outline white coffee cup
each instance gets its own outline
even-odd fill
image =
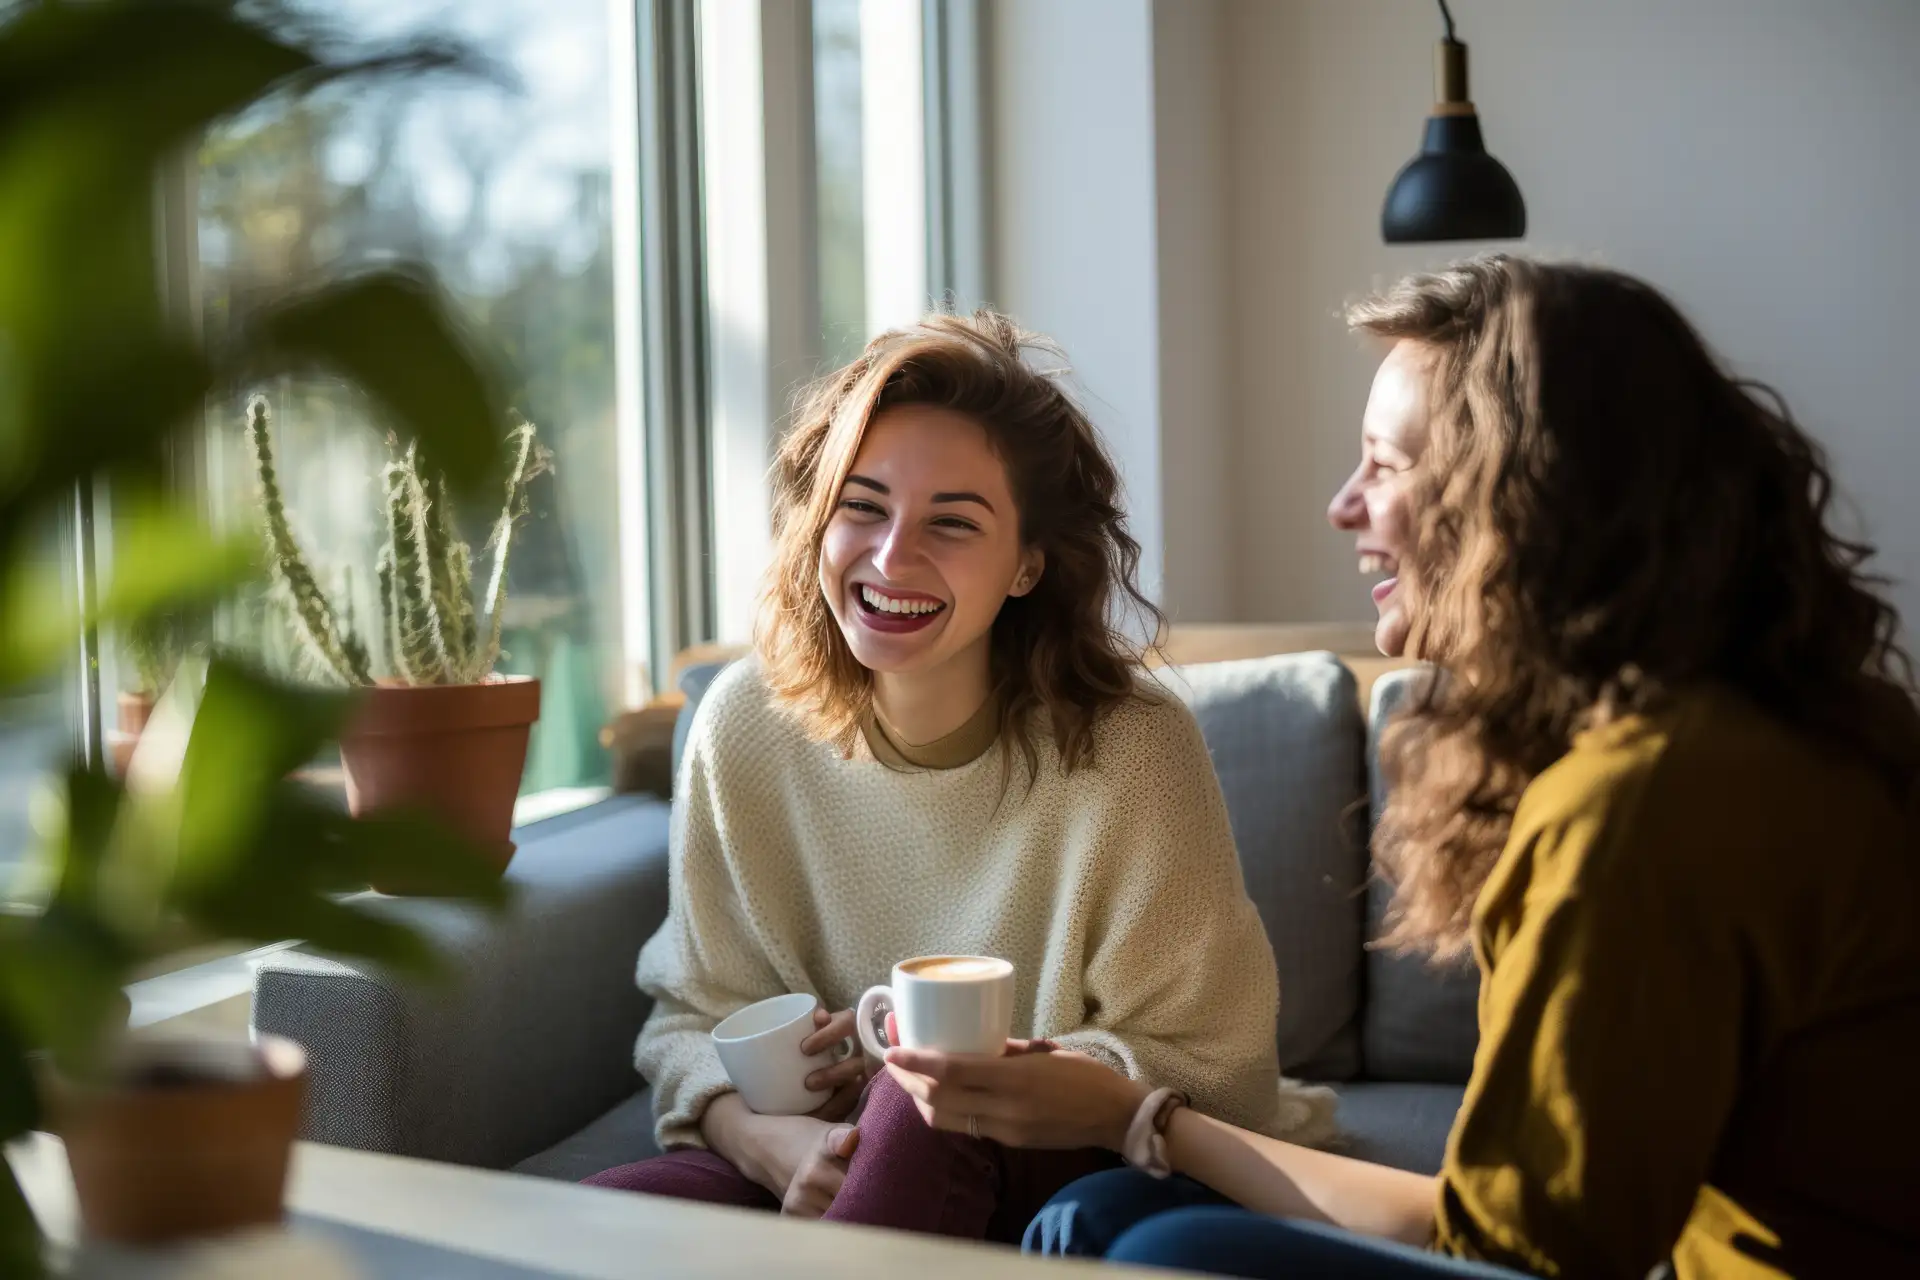
[[[810,1090],[805,1083],[810,1074],[831,1066],[853,1053],[851,1038],[826,1051],[810,1055],[802,1054],[800,1044],[816,1031],[813,1014],[821,1004],[814,995],[795,993],[766,999],[738,1011],[713,1028],[712,1041],[729,1079],[750,1109],[764,1115],[804,1115],[816,1109],[830,1098],[831,1090]]]
[[[947,1052],[998,1056],[1011,1032],[1015,994],[1013,965],[992,956],[923,956],[902,962],[893,968],[891,985],[872,988],[863,995],[857,1009],[856,1026],[866,1051],[876,1057],[883,1057],[887,1046],[876,1033],[875,1018],[889,1010],[894,1013],[901,1047],[938,1049]]]

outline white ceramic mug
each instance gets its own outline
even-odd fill
[[[831,1090],[811,1090],[805,1085],[808,1076],[850,1056],[854,1048],[850,1039],[820,1053],[805,1055],[799,1047],[816,1029],[812,1015],[821,1004],[814,995],[795,993],[764,1000],[736,1012],[713,1029],[712,1040],[729,1079],[750,1109],[764,1115],[804,1115],[818,1108],[830,1098]]]
[[[875,1019],[890,1009],[894,1013],[901,1046],[970,1054],[1001,1055],[1011,1031],[1015,996],[1013,967],[1009,961],[987,956],[927,956],[901,962],[893,968],[891,985],[871,988],[860,1000],[855,1023],[865,1050],[875,1057],[883,1057],[887,1046],[876,1032]]]

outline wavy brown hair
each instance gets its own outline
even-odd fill
[[[1396,890],[1386,943],[1456,956],[1467,948],[1472,906],[1503,846],[1521,793],[1586,727],[1620,715],[1655,710],[1680,687],[1714,681],[1733,688],[1783,723],[1873,767],[1899,803],[1912,804],[1920,771],[1920,730],[1911,665],[1897,642],[1898,616],[1864,566],[1873,549],[1831,528],[1834,487],[1822,450],[1795,424],[1777,393],[1724,373],[1698,333],[1655,288],[1614,271],[1489,255],[1409,280],[1348,309],[1350,327],[1369,335],[1420,342],[1431,350],[1429,441],[1415,472],[1416,532],[1400,573],[1412,627],[1407,652],[1437,662],[1445,675],[1425,681],[1382,744],[1392,789],[1376,835],[1376,854]]]
[[[1005,601],[990,630],[992,677],[1002,704],[1002,742],[1022,753],[1031,776],[1037,767],[1036,734],[1049,733],[1068,771],[1091,759],[1095,726],[1103,713],[1134,696],[1143,646],[1130,639],[1123,625],[1129,606],[1156,638],[1163,618],[1136,586],[1140,547],[1126,529],[1119,474],[1090,420],[1061,386],[1066,364],[1058,348],[998,313],[982,310],[970,316],[939,314],[875,338],[857,359],[804,392],[774,471],[776,548],[754,636],[772,692],[814,737],[851,754],[872,702],[872,675],[850,652],[818,583],[822,539],[869,423],[886,408],[925,404],[964,414],[982,427],[1006,468],[1018,513],[1021,543],[1044,553],[1043,572],[1031,592]]]

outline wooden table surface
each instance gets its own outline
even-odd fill
[[[389,1279],[576,1277],[718,1277],[775,1280],[880,1278],[891,1280],[958,1280],[989,1276],[1020,1280],[1166,1275],[1024,1256],[1003,1247],[813,1222],[304,1142],[296,1146],[288,1193],[289,1229],[260,1247],[307,1256],[273,1268],[276,1280]],[[7,1147],[7,1155],[66,1271],[91,1277],[175,1277],[247,1274],[221,1262],[217,1249],[202,1249],[190,1267],[180,1255],[83,1247],[75,1262],[78,1216],[63,1147],[57,1139],[39,1133]]]

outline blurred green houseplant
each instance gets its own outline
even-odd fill
[[[508,423],[498,389],[423,273],[396,269],[316,282],[261,307],[210,350],[167,316],[155,258],[156,173],[216,121],[275,93],[303,93],[344,76],[446,68],[458,58],[443,47],[415,47],[348,59],[320,43],[211,0],[77,0],[18,7],[0,26],[0,440],[0,688],[44,675],[69,657],[83,625],[135,626],[218,599],[252,569],[252,538],[219,536],[166,492],[160,459],[195,424],[208,396],[288,371],[338,377],[359,387],[398,437],[428,450],[459,497],[499,491],[498,445]],[[350,696],[288,685],[219,657],[162,703],[171,751],[143,749],[126,783],[85,760],[66,769],[58,811],[42,823],[50,889],[41,910],[0,916],[0,1141],[41,1125],[45,1106],[32,1056],[42,1049],[77,1079],[97,1068],[131,968],[183,924],[231,940],[300,937],[334,951],[422,969],[432,958],[410,933],[335,896],[377,867],[400,867],[447,893],[497,903],[503,890],[459,840],[427,820],[401,815],[354,821],[286,776],[342,731]],[[80,485],[106,481],[115,495],[113,574],[85,618],[63,594],[57,571],[30,556],[31,536]],[[0,1166],[0,1275],[35,1275],[41,1267],[37,1231],[10,1169]]]

